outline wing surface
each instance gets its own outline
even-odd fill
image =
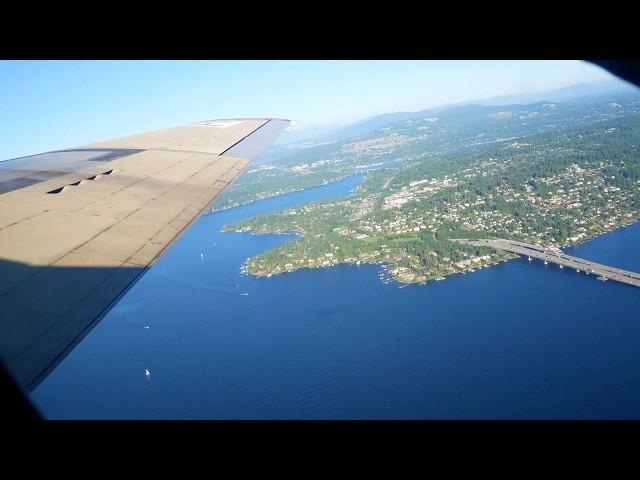
[[[289,124],[288,120],[251,118],[214,120],[53,152],[0,162],[0,352],[3,361],[21,387],[29,391],[61,360],[155,261]]]

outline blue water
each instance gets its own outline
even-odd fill
[[[441,281],[401,288],[395,283],[383,284],[378,278],[378,265],[344,266],[300,271],[269,278],[240,276],[240,264],[248,257],[281,244],[294,236],[220,233],[221,227],[249,217],[309,202],[346,196],[363,178],[357,175],[333,184],[286,195],[205,216],[190,229],[30,396],[48,418],[210,418],[214,419],[321,418],[377,419],[640,418],[640,289],[536,262],[517,260]],[[570,249],[566,253],[640,272],[640,222]]]

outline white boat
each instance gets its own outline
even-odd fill
[[[147,377],[151,377],[149,376],[151,375],[149,370],[147,369],[145,369],[145,374]]]

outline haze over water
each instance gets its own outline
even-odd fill
[[[240,418],[449,419],[640,418],[640,289],[548,265],[521,259],[424,285],[383,284],[378,277],[381,265],[337,266],[262,278],[240,275],[240,265],[246,258],[281,244],[295,236],[219,232],[223,225],[260,214],[348,194],[364,178],[360,174],[335,183],[208,215],[200,219],[158,262],[30,396],[48,418]],[[565,253],[630,270],[640,272],[640,222],[569,249]]]

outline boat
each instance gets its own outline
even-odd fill
[[[149,370],[147,369],[145,369],[145,374],[147,377],[151,377],[149,376],[151,375]]]

